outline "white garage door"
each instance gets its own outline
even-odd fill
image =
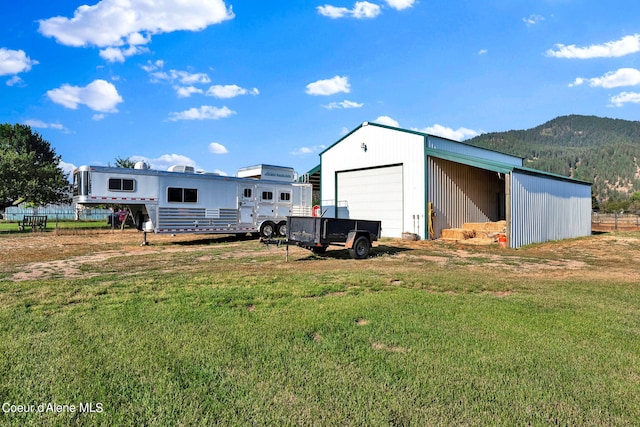
[[[403,178],[402,165],[397,165],[371,169],[342,172],[337,173],[337,200],[346,202],[350,218],[378,220],[382,220],[382,236],[387,237],[400,237],[403,231]]]

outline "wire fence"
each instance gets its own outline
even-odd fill
[[[9,207],[5,209],[4,216],[4,220],[15,221],[22,220],[25,215],[47,215],[49,221],[65,221],[69,220],[92,221],[106,221],[109,214],[111,213],[109,209],[87,209],[77,210],[72,206],[49,206],[45,207],[26,208],[24,207]]]
[[[604,214],[594,212],[592,215],[592,231],[640,231],[640,215],[634,214],[622,214],[618,213]]]

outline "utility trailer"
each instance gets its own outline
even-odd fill
[[[379,240],[381,233],[381,221],[334,218],[299,216],[287,216],[287,238],[285,242],[280,241],[279,244],[296,245],[310,250],[316,253],[324,253],[329,245],[336,245],[346,247],[353,259],[362,259],[368,257],[373,241]],[[266,241],[267,244],[275,241]]]
[[[259,234],[265,238],[286,235],[286,218],[290,215],[311,215],[312,184],[296,183],[293,168],[265,165],[261,165],[240,169],[236,178],[217,174],[196,172],[191,166],[173,166],[167,171],[152,170],[145,162],[138,162],[134,169],[97,166],[81,166],[74,171],[73,200],[79,206],[92,206],[117,203],[130,212],[138,229],[145,232],[145,245],[147,232],[162,234],[195,233],[200,234]]]

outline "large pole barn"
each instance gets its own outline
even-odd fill
[[[329,217],[382,220],[382,237],[400,237],[405,233],[411,233],[422,239],[436,239],[442,237],[442,230],[461,227],[466,223],[475,223],[504,221],[508,245],[514,248],[533,243],[591,235],[591,183],[581,181],[524,167],[522,158],[415,131],[365,122],[322,152],[320,156],[320,168],[314,171],[320,175],[320,195],[322,212]]]

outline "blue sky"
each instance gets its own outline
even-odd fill
[[[144,159],[160,170],[174,164],[192,164],[199,169],[233,175],[240,167],[263,163],[290,166],[303,173],[319,163],[318,153],[366,120],[463,140],[481,133],[534,127],[560,115],[580,114],[636,120],[640,117],[640,4],[635,0],[610,1],[590,0],[369,0],[288,1],[154,0],[92,0],[24,1],[5,7],[0,17],[0,123],[26,123],[52,144],[67,171],[76,166],[113,164],[116,157]]]

